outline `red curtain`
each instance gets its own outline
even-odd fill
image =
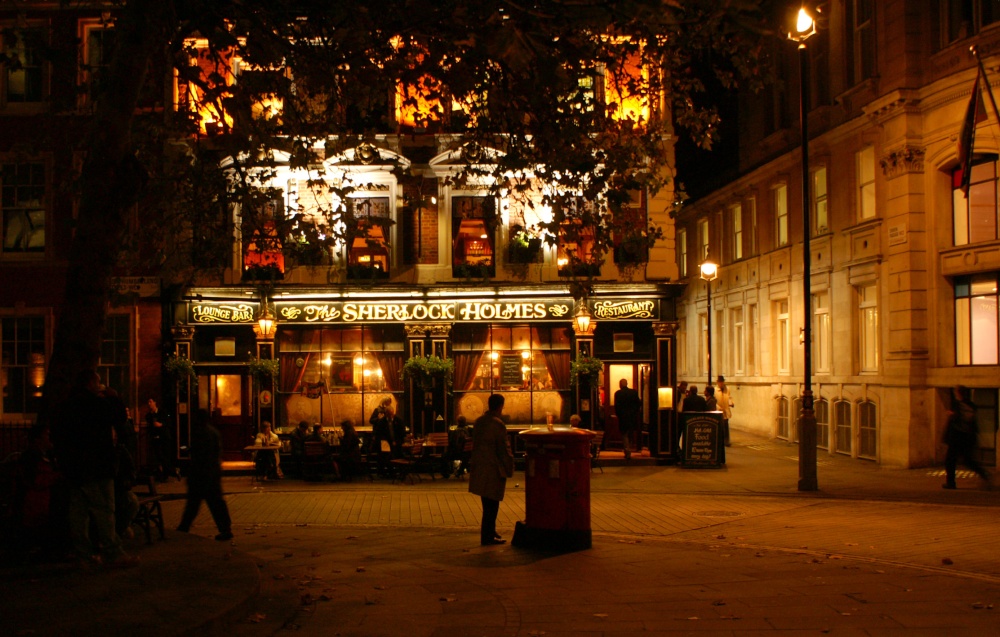
[[[558,390],[570,390],[570,352],[566,351],[544,351],[545,362],[549,373],[553,381],[554,388]]]
[[[389,391],[395,392],[403,389],[401,373],[404,362],[403,353],[381,352],[375,352],[375,357],[379,364],[383,374],[383,378]]]
[[[471,389],[473,383],[485,352],[474,352],[470,353],[454,352],[453,357],[455,363],[454,382],[454,389],[459,390],[467,390]]]

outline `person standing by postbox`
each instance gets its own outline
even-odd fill
[[[496,531],[496,523],[500,502],[504,497],[507,478],[513,476],[514,460],[510,447],[506,427],[501,417],[505,400],[501,394],[490,394],[488,401],[488,411],[476,420],[473,430],[473,447],[470,464],[469,492],[481,497],[483,509],[481,525],[481,545],[486,546],[506,543]]]

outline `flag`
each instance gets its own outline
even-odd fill
[[[983,103],[980,86],[981,76],[981,69],[977,69],[977,75],[963,121],[959,139],[958,158],[961,171],[961,190],[967,199],[970,186],[972,161],[974,149],[976,126],[987,118],[985,107]]]

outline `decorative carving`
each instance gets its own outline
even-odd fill
[[[178,325],[171,328],[171,333],[174,341],[192,341],[195,331],[193,327],[182,325]]]
[[[655,335],[658,336],[675,336],[678,328],[678,322],[655,322],[651,324]]]
[[[484,150],[480,145],[474,142],[466,143],[462,148],[461,153],[463,160],[471,164],[480,163],[483,159],[485,155]]]
[[[452,327],[451,324],[431,324],[426,326],[426,329],[432,338],[445,338],[449,336]]]
[[[880,159],[880,163],[883,173],[887,178],[891,178],[905,174],[922,172],[924,167],[924,157],[925,153],[924,149],[910,146],[906,146],[890,153]]]
[[[408,339],[416,339],[423,338],[427,335],[428,326],[423,324],[405,324],[404,329]]]
[[[355,155],[358,161],[365,165],[370,165],[381,159],[377,148],[369,143],[362,143],[355,149]]]

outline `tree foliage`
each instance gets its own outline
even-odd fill
[[[724,85],[757,80],[762,63],[760,2],[733,0],[537,0],[533,2],[430,0],[161,0],[155,3],[123,0],[113,7],[118,43],[96,98],[79,189],[80,210],[70,266],[87,274],[69,277],[66,297],[76,318],[61,317],[47,384],[61,392],[76,370],[96,363],[110,277],[115,267],[156,267],[176,279],[232,264],[233,210],[238,210],[242,236],[264,235],[275,217],[267,212],[267,176],[279,161],[314,170],[327,157],[374,142],[383,134],[454,133],[459,167],[451,178],[457,185],[471,181],[512,197],[546,185],[539,201],[553,209],[552,221],[535,231],[550,243],[582,226],[593,231],[599,255],[609,250],[614,234],[652,243],[660,229],[636,225],[621,213],[633,190],[661,188],[670,173],[665,165],[677,123],[704,145],[710,144],[715,126],[715,111],[697,107],[692,95],[703,89],[694,62],[707,59]],[[310,222],[292,215],[269,231],[296,236],[303,259],[332,245],[358,224],[349,211],[331,210]],[[201,131],[203,114],[182,100],[181,108],[143,111],[136,108],[144,89],[163,86],[172,73],[202,109],[211,104],[215,112],[208,136]],[[397,130],[388,123],[393,99],[414,112],[411,121]],[[129,212],[138,201],[142,223],[130,231]],[[400,183],[418,180],[402,164],[395,167]],[[330,188],[319,173],[307,187]],[[340,180],[337,194],[348,195],[353,184]],[[595,99],[599,87],[610,99]]]

